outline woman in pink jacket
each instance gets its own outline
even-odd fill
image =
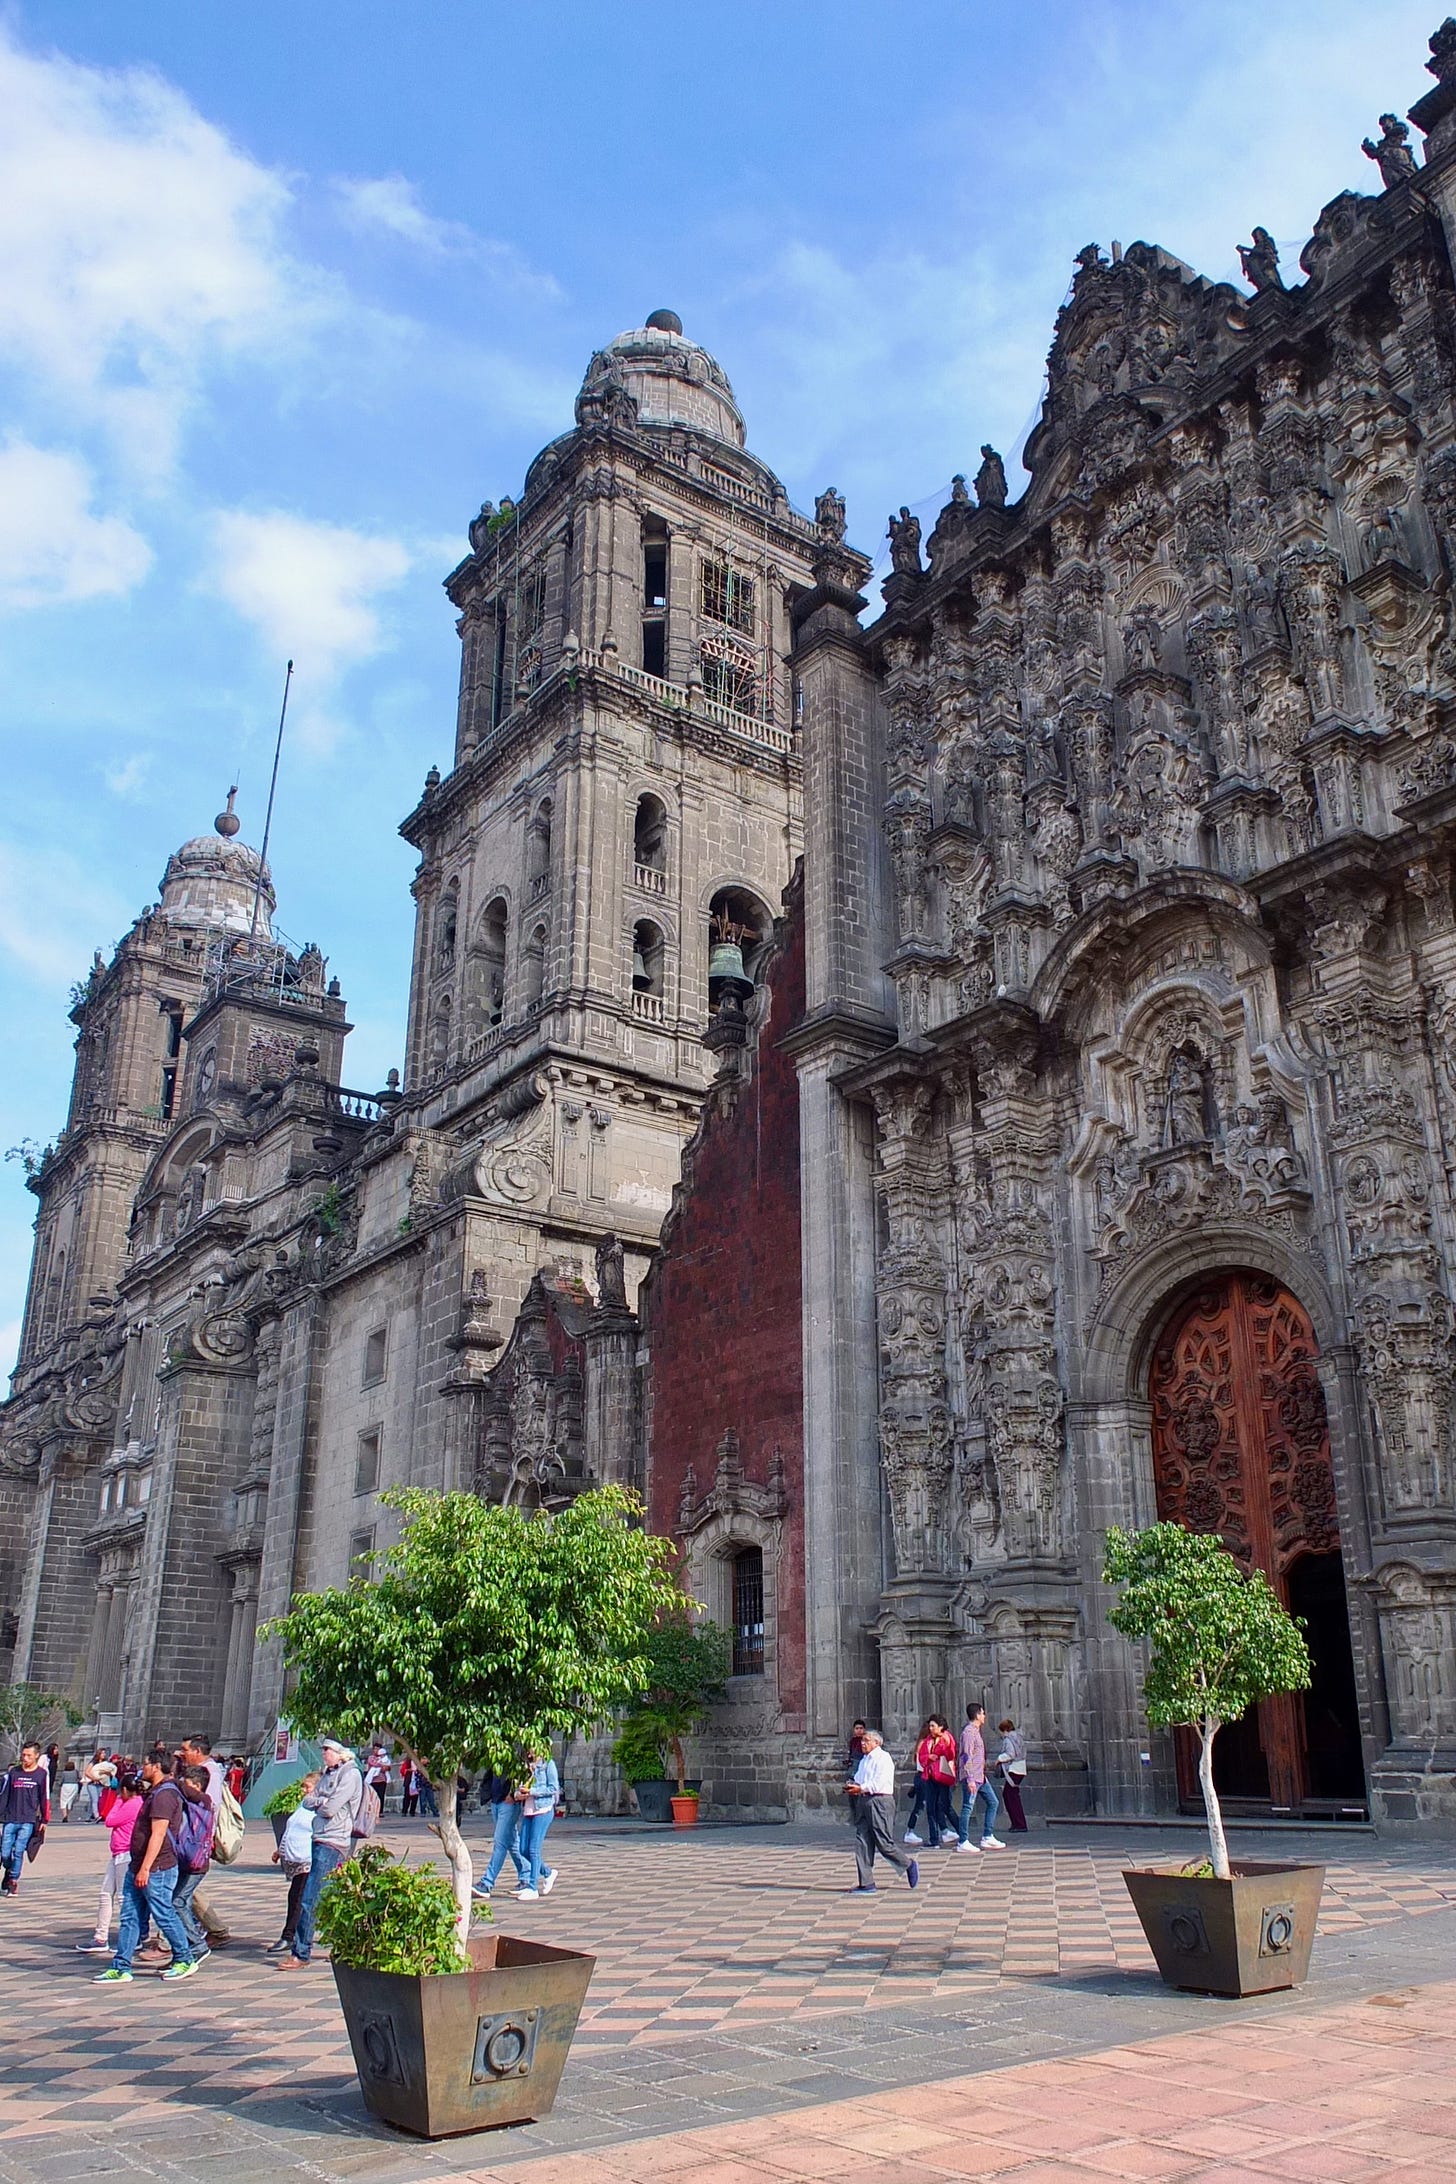
[[[108,1810],[109,1854],[102,1878],[94,1936],[90,1943],[77,1943],[80,1953],[110,1956],[112,1952],[109,1936],[113,1915],[118,1913],[129,1857],[133,1828],[144,1803],[139,1780],[134,1774],[122,1773],[116,1783],[117,1797]]]

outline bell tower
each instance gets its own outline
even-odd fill
[[[454,764],[444,777],[433,770],[401,832],[421,853],[405,1091],[408,1121],[488,1145],[460,1186],[467,1199],[506,1199],[535,1240],[516,1235],[502,1280],[508,1297],[547,1256],[588,1266],[588,1245],[610,1233],[624,1238],[630,1286],[646,1266],[707,1081],[701,1038],[721,989],[712,946],[738,948],[740,983],[750,984],[801,846],[801,772],[789,661],[792,601],[810,585],[815,526],[791,508],[781,482],[746,448],[743,420],[722,367],[664,310],[593,355],[576,404],[576,423],[532,462],[520,497],[484,506],[470,528],[470,551],[445,584],[459,613],[462,659]]]

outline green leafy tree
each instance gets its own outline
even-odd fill
[[[23,1681],[0,1689],[0,1761],[7,1765],[17,1760],[26,1745],[33,1744],[42,1750],[63,1727],[73,1726],[83,1719],[82,1712],[68,1696],[52,1692]]]
[[[669,1571],[673,1545],[641,1529],[641,1503],[619,1487],[586,1492],[557,1514],[487,1504],[471,1494],[399,1490],[380,1497],[404,1519],[400,1540],[380,1557],[376,1579],[296,1599],[290,1613],[259,1632],[260,1638],[278,1637],[294,1681],[288,1700],[289,1717],[306,1736],[331,1733],[361,1744],[385,1731],[426,1771],[440,1802],[438,1833],[450,1861],[461,1941],[469,1931],[471,1863],[458,1827],[456,1778],[462,1770],[516,1771],[530,1751],[546,1751],[554,1734],[597,1728],[647,1682],[651,1633],[661,1611],[682,1597]]]
[[[1285,1611],[1262,1570],[1244,1571],[1217,1535],[1196,1534],[1164,1521],[1131,1535],[1112,1527],[1106,1539],[1104,1582],[1121,1588],[1121,1600],[1108,1612],[1112,1625],[1126,1637],[1148,1641],[1151,1656],[1143,1690],[1147,1717],[1156,1728],[1190,1727],[1200,1736],[1199,1777],[1206,1809],[1214,1874],[1229,1879],[1229,1858],[1213,1775],[1214,1739],[1224,1723],[1240,1719],[1250,1707],[1275,1694],[1308,1688],[1311,1661],[1300,1624]]]
[[[694,1618],[693,1603],[680,1593],[660,1617],[651,1634],[646,1689],[630,1704],[617,1747],[625,1746],[627,1759],[633,1759],[653,1745],[672,1754],[679,1796],[687,1790],[684,1740],[700,1728],[712,1705],[724,1697],[731,1660],[730,1634],[710,1618]]]

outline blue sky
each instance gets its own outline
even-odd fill
[[[760,4],[495,5],[493,0],[253,0],[233,11],[197,0],[0,6],[0,749],[0,1009],[11,1063],[0,1080],[0,1147],[52,1135],[63,1119],[71,1059],[66,989],[152,898],[169,849],[206,826],[235,777],[248,840],[258,841],[284,658],[298,662],[272,855],[283,929],[329,953],[357,1021],[345,1076],[370,1089],[401,1056],[414,857],[394,834],[430,763],[449,763],[457,655],[441,586],[479,501],[516,489],[534,450],[565,426],[590,351],[659,304],[673,307],[730,372],[756,448],[804,507],[828,481],[846,491],[854,540],[876,553],[891,505],[933,511],[986,439],[1011,452],[1033,419],[1053,319],[1080,244],[1145,237],[1226,278],[1256,220],[1279,238],[1289,271],[1323,201],[1379,184],[1359,148],[1378,111],[1416,98],[1437,0],[1150,0]],[[14,1164],[0,1170],[0,1370],[14,1353],[34,1205]]]

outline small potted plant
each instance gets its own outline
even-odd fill
[[[293,1680],[289,1714],[305,1735],[336,1734],[362,1745],[375,1731],[389,1734],[435,1785],[450,1879],[374,1852],[344,1864],[320,1896],[320,1932],[333,1946],[333,1969],[366,2105],[379,2117],[432,2138],[547,2114],[594,1966],[591,1955],[495,1932],[472,1935],[471,1860],[458,1826],[457,1776],[478,1768],[513,1773],[524,1750],[548,1751],[553,1735],[596,1727],[647,1681],[649,1643],[659,1614],[681,1596],[668,1571],[673,1546],[642,1529],[640,1503],[619,1487],[584,1493],[558,1513],[487,1504],[472,1494],[399,1490],[380,1499],[402,1516],[401,1538],[381,1556],[378,1576],[321,1594],[296,1596],[290,1613],[259,1633],[279,1639]]]
[[[304,1779],[301,1775],[295,1779],[282,1784],[268,1797],[262,1808],[263,1816],[269,1819],[272,1826],[276,1844],[280,1844],[288,1819],[298,1807],[304,1794]]]
[[[1126,1871],[1123,1875],[1163,1979],[1178,1988],[1237,1996],[1299,1985],[1306,1978],[1325,1867],[1230,1859],[1212,1765],[1218,1729],[1267,1697],[1308,1688],[1311,1662],[1301,1628],[1282,1606],[1262,1570],[1244,1571],[1218,1536],[1193,1533],[1166,1521],[1132,1535],[1113,1527],[1107,1535],[1103,1581],[1122,1589],[1108,1619],[1126,1637],[1147,1641],[1151,1652],[1143,1690],[1148,1723],[1157,1728],[1189,1728],[1200,1738],[1199,1778],[1209,1827],[1210,1857],[1190,1867]]]
[[[659,1767],[663,1750],[672,1754],[676,1788],[668,1797],[674,1826],[694,1826],[698,1822],[700,1785],[687,1780],[684,1741],[700,1728],[712,1706],[724,1696],[731,1657],[729,1633],[709,1618],[695,1616],[693,1602],[680,1595],[658,1619],[650,1638],[647,1686],[630,1705],[619,1741],[632,1740],[629,1749],[656,1747]],[[635,1785],[642,1806],[641,1785]]]

